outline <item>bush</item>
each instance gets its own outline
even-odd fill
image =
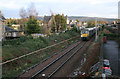
[[[108,37],[106,38],[110,40],[114,40],[118,39],[118,35],[116,34],[105,34],[103,35]]]
[[[7,40],[2,42],[2,46],[9,45],[20,45],[22,43],[31,39],[33,39],[32,36],[26,36],[28,37],[24,36],[22,37],[13,39]]]
[[[72,29],[72,31],[76,31],[77,33],[77,29],[75,25]]]
[[[104,36],[115,38],[119,36],[115,34],[104,34]]]
[[[34,51],[39,49],[43,48],[52,44],[54,44],[67,39],[72,38],[80,34],[78,33],[73,30],[74,31],[67,31],[64,33],[59,33],[59,35],[53,34],[54,35],[49,35],[49,37],[40,37],[36,39],[33,39],[32,36],[22,37],[17,39],[9,40],[3,42],[3,56],[5,60],[6,60],[17,57],[18,56],[20,56]]]

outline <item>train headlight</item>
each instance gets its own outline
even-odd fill
[[[82,34],[81,37],[83,37]]]

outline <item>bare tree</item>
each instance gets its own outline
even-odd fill
[[[31,3],[27,9],[21,8],[19,14],[21,17],[22,18],[26,18],[32,16],[34,16],[36,19],[38,16],[38,12],[36,10],[34,3]]]
[[[26,18],[27,17],[27,13],[25,9],[23,8],[21,8],[19,14],[21,17],[22,18]]]
[[[28,11],[28,16],[32,16],[37,17],[38,16],[38,12],[36,10],[34,3],[31,3],[27,11]]]
[[[37,12],[35,7],[33,3],[31,3],[27,9],[21,8],[19,14],[20,15],[22,19],[21,20],[21,24],[20,24],[22,28],[24,31],[25,33],[27,29],[26,28],[27,26],[26,25],[28,20],[28,16],[29,18],[33,18],[38,19],[38,12]]]

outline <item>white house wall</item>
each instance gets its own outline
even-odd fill
[[[4,21],[3,23],[0,19],[0,40],[1,42],[4,37],[5,27]]]

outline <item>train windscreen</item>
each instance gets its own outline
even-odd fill
[[[88,31],[87,30],[83,30],[82,33],[83,34],[88,34]]]

